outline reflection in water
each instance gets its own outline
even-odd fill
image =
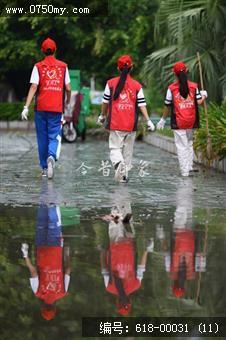
[[[116,296],[116,306],[117,312],[121,315],[127,315],[130,313],[132,306],[132,301],[131,294],[135,292],[140,288],[143,277],[145,271],[148,253],[153,252],[154,243],[152,238],[146,248],[142,253],[139,261],[137,254],[135,232],[131,207],[130,197],[125,188],[116,190],[113,198],[114,202],[114,206],[111,210],[111,214],[103,217],[104,221],[108,222],[108,236],[106,242],[99,242],[98,247],[100,251],[101,271],[104,281],[106,291]]]
[[[187,178],[187,181],[182,181],[178,188],[176,196],[176,209],[174,216],[173,231],[171,237],[170,248],[168,252],[166,252],[165,259],[165,267],[169,275],[172,282],[172,292],[175,297],[180,298],[186,296],[186,285],[188,281],[193,281],[197,278],[196,273],[206,272],[206,234],[205,237],[203,250],[200,249],[201,244],[200,239],[200,233],[194,230],[192,217],[193,187],[193,181]],[[159,228],[158,233],[159,237],[164,245],[164,231]],[[198,290],[199,288],[199,282],[201,278],[199,274],[198,283]],[[197,293],[196,295],[196,301],[198,298]]]
[[[36,262],[36,266],[33,265],[28,252],[29,248],[28,244],[23,243],[21,248],[25,262],[30,272],[30,285],[35,296],[42,300],[41,315],[46,320],[50,320],[54,318],[56,314],[56,301],[67,295],[70,279],[71,268],[70,267],[69,247],[64,245],[64,240],[62,234],[61,214],[59,206],[56,204],[57,200],[57,196],[50,183],[44,182],[41,192],[37,216],[35,243],[36,249],[35,254]]]
[[[131,197],[125,192],[126,188],[118,188],[112,197],[103,205],[102,201],[95,201],[92,209],[88,206],[79,205],[71,207],[58,197],[48,182],[48,188],[43,187],[38,207],[22,207],[0,206],[0,271],[0,304],[1,334],[0,339],[74,339],[81,339],[81,319],[88,316],[107,317],[124,314],[135,317],[146,316],[154,317],[169,316],[185,317],[196,316],[225,316],[225,289],[226,273],[225,269],[226,247],[225,209],[201,209],[197,203],[197,191],[193,191],[192,182],[188,179],[178,186],[177,191],[176,204],[172,204],[172,196],[167,205],[156,205],[151,198],[149,202],[139,201],[130,186]],[[21,243],[26,241],[29,245],[29,258],[36,270],[35,276],[40,284],[40,274],[40,266],[41,262],[38,258],[38,249],[43,249],[60,260],[52,269],[56,270],[59,264],[60,289],[53,290],[53,296],[57,290],[57,298],[66,294],[65,274],[70,275],[69,255],[66,248],[62,249],[60,240],[62,231],[66,245],[70,244],[70,260],[73,274],[69,288],[70,296],[59,299],[47,300],[47,305],[53,305],[53,311],[47,310],[48,318],[53,316],[57,306],[57,316],[47,323],[40,315],[40,306],[45,306],[45,301],[35,296],[32,290],[28,288],[29,272],[25,260],[21,258]],[[44,265],[48,265],[50,271],[53,262],[45,258]],[[153,242],[147,243],[156,234],[153,253]],[[206,248],[208,248],[207,256],[207,267],[205,263]],[[60,202],[61,224],[58,216]],[[54,247],[58,248],[58,253],[53,255]],[[52,289],[53,276],[48,287]],[[103,221],[96,215],[106,216]],[[103,270],[101,275],[100,258]],[[34,261],[34,243],[36,248]],[[208,231],[208,247],[207,246],[207,229]],[[94,247],[98,245],[99,251]]]

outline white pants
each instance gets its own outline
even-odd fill
[[[179,163],[182,176],[187,176],[189,175],[189,171],[193,169],[193,130],[191,129],[180,129],[178,130],[174,130],[174,137]]]
[[[109,141],[110,155],[110,159],[114,167],[117,163],[118,163],[123,161],[125,164],[127,168],[127,170],[130,170],[132,166],[132,160],[134,143],[136,135],[136,132],[112,131],[110,131]]]

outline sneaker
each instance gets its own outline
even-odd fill
[[[116,165],[118,166],[114,168],[116,168],[115,171],[115,179],[116,181],[121,182],[126,175],[126,171],[125,164],[124,162],[120,162],[120,163]]]
[[[54,171],[55,161],[53,157],[51,156],[49,156],[47,160],[48,169],[47,170],[48,179],[52,179],[54,175]]]
[[[181,173],[181,176],[184,178],[189,177],[189,173]]]
[[[44,177],[47,177],[47,169],[43,169],[41,174],[43,178]]]
[[[194,173],[197,172],[195,173],[199,172],[199,169],[198,168],[194,168],[190,170],[189,171],[189,175],[190,173]]]
[[[129,180],[128,177],[124,176],[118,181],[121,183],[128,183]]]

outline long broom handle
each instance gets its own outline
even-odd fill
[[[199,70],[200,77],[201,89],[204,90],[203,77],[202,70],[202,66],[199,52],[197,52],[197,58],[198,62]],[[209,137],[209,124],[208,119],[207,106],[206,101],[205,99],[203,103],[205,116],[206,120],[206,128],[207,134]]]

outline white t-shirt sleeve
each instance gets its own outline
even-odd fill
[[[68,85],[70,82],[70,78],[68,68],[66,68],[65,75],[65,85]]]
[[[108,84],[106,84],[103,97],[102,102],[104,103],[108,103],[110,100],[110,89]]]
[[[70,275],[66,274],[65,273],[64,280],[65,292],[67,292],[69,287],[70,279]]]
[[[38,85],[39,83],[39,75],[37,66],[34,66],[32,71],[30,79],[30,83]]]
[[[33,277],[35,278],[30,278],[30,285],[32,289],[32,290],[34,293],[35,294],[37,293],[39,284],[39,278],[37,277]]]
[[[144,96],[143,89],[141,88],[138,93],[137,96],[138,107],[145,106],[146,106],[146,101]]]
[[[165,100],[165,105],[170,106],[168,105],[172,105],[172,93],[170,89],[168,88]]]

